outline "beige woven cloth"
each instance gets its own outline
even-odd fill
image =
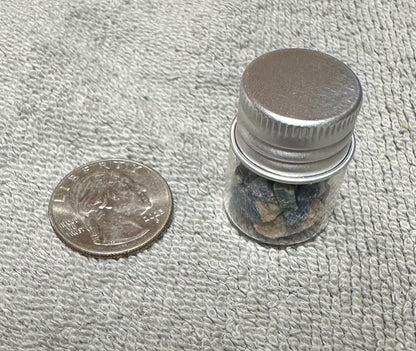
[[[0,2],[0,298],[0,350],[416,350],[416,265],[415,261],[416,227],[415,198],[416,4],[412,1],[251,1],[17,0]],[[361,81],[365,95],[356,130],[358,148],[343,185],[341,200],[324,234],[304,245],[279,250],[256,244],[233,231],[222,210],[222,193],[228,146],[228,131],[236,109],[240,77],[247,63],[264,52],[287,47],[311,48],[331,54],[351,66]],[[48,201],[54,187],[65,174],[81,164],[107,157],[130,158],[156,168],[170,183],[175,201],[174,221],[163,238],[141,254],[118,260],[97,260],[84,257],[65,247],[52,231],[47,218]]]

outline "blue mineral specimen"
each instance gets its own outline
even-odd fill
[[[259,223],[272,221],[281,214],[287,227],[296,227],[300,225],[307,219],[310,214],[310,207],[317,201],[324,201],[328,195],[330,186],[327,181],[318,183],[297,185],[286,184],[270,181],[254,173],[242,165],[239,165],[235,171],[232,183],[230,208],[239,219],[249,223]]]
[[[319,183],[315,183],[313,184],[298,185],[296,189],[296,200],[298,204],[302,206],[306,205],[310,205],[319,195],[320,191]]]
[[[275,195],[278,206],[283,210],[292,210],[297,208],[296,196],[295,191],[296,187],[293,185],[284,184],[275,182],[273,185],[274,196]]]
[[[295,209],[288,209],[284,211],[283,212],[283,216],[285,220],[288,227],[295,227],[302,223],[304,221],[305,221],[309,214],[309,205],[304,204],[304,205],[299,206]]]
[[[274,193],[277,199],[278,204],[283,210],[283,216],[288,227],[295,227],[301,224],[308,217],[310,204],[316,199],[319,193],[319,188],[316,184],[304,185],[291,185],[276,183],[274,185]]]
[[[234,176],[231,192],[231,199],[230,208],[232,208],[235,214],[239,217],[254,223],[263,221],[256,205],[258,201],[268,203],[277,204],[276,199],[273,193],[273,182],[257,175],[241,165],[237,167]]]

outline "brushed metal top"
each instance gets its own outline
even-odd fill
[[[353,113],[359,106],[361,99],[361,90],[359,81],[350,68],[338,60],[326,54],[310,50],[300,49],[286,49],[272,52],[261,56],[250,63],[243,74],[242,83],[242,90],[250,101],[257,106],[261,106],[264,113],[269,113],[274,117],[280,116],[293,120],[292,123],[302,122],[306,124],[311,124],[315,121],[323,121],[327,119],[340,119]]]
[[[320,179],[326,177],[351,153],[353,128],[362,102],[362,90],[359,80],[349,67],[340,61],[326,54],[311,50],[301,49],[283,49],[264,54],[250,63],[243,74],[234,137],[236,146],[247,160],[255,165],[259,174],[263,173],[258,169],[264,169],[268,177],[279,181],[294,182],[307,182],[311,179]]]

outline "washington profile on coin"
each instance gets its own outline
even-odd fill
[[[49,204],[49,218],[54,231],[63,242],[73,249],[88,255],[100,257],[114,257],[126,255],[148,246],[159,238],[168,225],[171,217],[173,204],[171,192],[167,183],[156,171],[142,164],[128,160],[110,159],[95,162],[79,167],[63,178],[54,191]]]

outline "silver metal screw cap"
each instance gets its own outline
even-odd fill
[[[331,56],[315,51],[303,49],[283,49],[264,54],[250,63],[243,73],[237,116],[231,130],[231,142],[233,150],[245,165],[262,176],[278,181],[289,183],[306,183],[318,181],[328,178],[347,165],[354,152],[355,146],[353,134],[354,125],[362,102],[362,90],[359,80],[349,67]]]

